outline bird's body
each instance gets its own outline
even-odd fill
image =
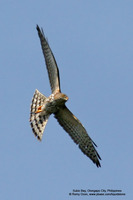
[[[57,94],[52,94],[47,98],[46,99],[43,105],[42,104],[41,113],[42,115],[46,113],[49,114],[53,114],[57,112],[60,108],[60,107],[64,106],[66,101],[67,101],[67,96],[65,100],[65,98],[60,98],[63,97],[64,94],[60,93],[59,92],[57,96]]]
[[[99,160],[100,159],[101,159],[94,146],[96,146],[94,142],[92,140],[88,135],[85,129],[81,123],[71,112],[66,106],[65,104],[68,99],[67,95],[61,93],[60,84],[59,71],[54,56],[44,35],[43,30],[41,30],[37,25],[37,29],[38,33],[41,43],[42,49],[44,56],[46,65],[48,72],[52,93],[49,97],[47,97],[42,94],[37,90],[35,92],[33,97],[31,106],[30,123],[33,131],[35,135],[40,141],[42,138],[42,136],[46,125],[49,118],[52,113],[55,117],[59,123],[70,136],[76,144],[78,144],[82,152],[86,155],[99,167],[101,166]]]

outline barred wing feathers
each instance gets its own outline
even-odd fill
[[[43,53],[45,60],[46,65],[48,73],[50,84],[52,92],[53,93],[61,92],[60,91],[60,83],[59,72],[57,64],[51,49],[45,37],[44,33],[42,29],[40,30],[39,26],[37,24],[37,29],[41,44]]]
[[[55,117],[58,121],[59,123],[64,129],[71,137],[76,144],[78,144],[79,147],[83,153],[87,156],[95,163],[97,167],[99,167],[101,166],[99,160],[101,160],[100,156],[99,155],[94,146],[95,145],[96,147],[96,145],[88,135],[85,129],[81,123],[70,111],[65,105],[62,109],[58,109],[60,110],[56,113],[55,112]]]

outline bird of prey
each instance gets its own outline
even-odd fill
[[[95,148],[96,145],[87,133],[86,129],[84,127],[81,123],[72,113],[66,106],[65,104],[68,99],[68,96],[62,93],[61,94],[60,84],[59,71],[55,58],[49,45],[47,40],[46,39],[42,28],[41,30],[37,24],[36,30],[37,29],[40,40],[41,45],[43,54],[44,56],[47,69],[52,93],[49,97],[47,97],[42,94],[36,89],[33,97],[30,111],[30,124],[33,132],[41,142],[44,130],[48,120],[51,114],[54,114],[54,116],[63,128],[70,136],[73,140],[79,147],[83,153],[87,156],[95,163],[97,167],[101,167],[100,162],[101,159],[98,153]]]

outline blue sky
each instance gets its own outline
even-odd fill
[[[133,181],[133,159],[132,155],[133,127],[133,14],[133,1],[129,0],[114,1],[99,0],[93,1],[88,0],[82,1],[71,0],[65,1],[57,0],[41,1],[22,1],[6,0],[0,2],[0,26],[1,30],[0,55],[0,80],[1,102],[0,106],[1,112],[0,168],[0,199],[4,200],[45,199],[65,200],[90,199],[90,196],[68,196],[74,190],[94,190],[108,189],[121,190],[127,195],[119,197],[122,199],[131,199],[132,195]],[[97,168],[78,148],[73,142],[66,132],[59,126],[56,120],[53,116],[50,117],[44,133],[42,142],[37,141],[33,134],[29,124],[29,113],[32,96],[36,88],[47,96],[49,96],[51,92],[47,73],[36,28],[36,24],[40,25],[44,30],[59,67],[62,92],[69,96],[68,107],[77,116],[87,129],[88,133],[98,146],[97,149],[102,159],[101,164],[102,168]],[[109,196],[110,199],[117,199],[119,196]],[[106,200],[106,195],[101,198]],[[94,196],[92,199],[98,198]]]

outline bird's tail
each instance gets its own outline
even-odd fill
[[[33,132],[36,137],[37,135],[37,137],[40,141],[42,138],[43,133],[49,117],[49,115],[45,115],[44,112],[42,115],[42,112],[38,113],[36,112],[40,106],[44,105],[45,101],[47,98],[36,89],[32,99],[32,101],[30,109],[30,124]]]

